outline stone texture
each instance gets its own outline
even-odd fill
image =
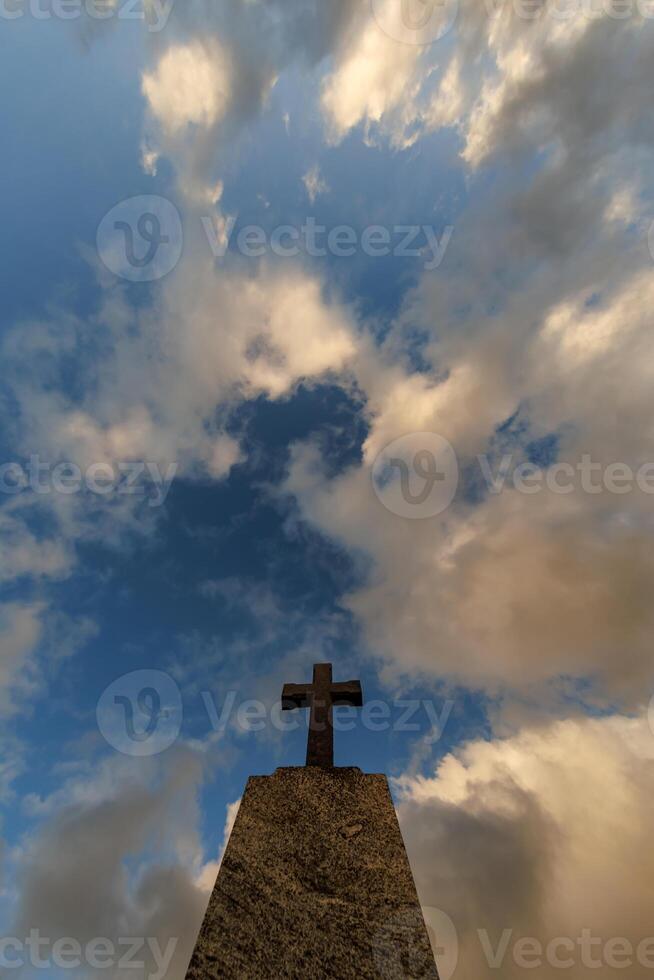
[[[271,776],[256,776],[249,779],[187,975],[187,980],[215,978],[424,978],[439,979],[385,775],[362,773],[358,768],[280,768]]]

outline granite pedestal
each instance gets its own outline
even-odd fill
[[[380,774],[365,774],[356,768],[292,767],[249,779],[187,974],[187,980],[231,978],[419,978],[439,979],[386,777]]]

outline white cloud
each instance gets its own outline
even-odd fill
[[[222,478],[241,457],[237,443],[216,420],[216,411],[223,420],[232,405],[263,394],[271,398],[287,397],[299,382],[319,379],[328,372],[341,372],[356,348],[355,329],[345,308],[325,298],[321,280],[294,266],[262,268],[254,275],[236,263],[217,274],[202,242],[164,287],[157,308],[140,313],[125,307],[120,291],[110,296],[98,319],[110,340],[82,399],[70,405],[63,390],[46,393],[38,375],[18,370],[12,384],[22,410],[21,444],[27,453],[39,452],[44,460],[68,459],[84,468],[95,462],[115,462],[128,459],[149,460],[165,466],[177,461],[181,475],[202,468]],[[59,352],[65,352],[58,320],[30,330],[24,326],[9,336],[4,350],[8,364],[38,350],[46,332],[54,354],[57,350],[56,336],[59,330]],[[69,324],[73,334],[85,328],[81,323]],[[75,506],[75,502],[56,501],[57,506]],[[15,336],[21,337],[14,350],[11,345]]]
[[[344,600],[362,623],[368,646],[395,671],[427,669],[467,684],[498,688],[558,684],[565,673],[589,680],[598,696],[640,703],[651,679],[647,641],[653,627],[646,596],[654,580],[648,495],[523,496],[511,490],[473,505],[462,499],[437,519],[407,522],[384,510],[371,489],[371,468],[380,449],[408,432],[433,431],[451,440],[464,465],[494,444],[498,427],[517,411],[533,436],[558,433],[560,460],[576,465],[585,453],[604,466],[622,461],[635,467],[654,458],[654,430],[650,422],[652,273],[644,241],[625,238],[651,158],[651,129],[644,124],[649,22],[577,15],[562,21],[547,4],[534,20],[517,16],[512,5],[500,5],[495,12],[469,3],[462,6],[452,45],[434,45],[432,52],[393,53],[371,30],[352,33],[338,50],[323,92],[328,116],[340,135],[359,122],[376,123],[397,145],[443,125],[459,127],[465,160],[474,170],[501,153],[508,176],[488,195],[471,189],[471,206],[460,215],[446,266],[437,276],[425,275],[406,301],[381,350],[360,342],[352,370],[367,401],[369,428],[360,464],[329,482],[312,447],[297,448],[287,484],[308,520],[364,562],[368,575]],[[403,92],[374,104],[375,85],[351,88],[344,82],[374,48],[373,63],[404,56]],[[405,329],[425,331],[422,355],[430,367],[421,373],[411,370]],[[610,64],[626,84],[603,87],[596,76]],[[535,171],[527,178],[521,164],[528,160]]]
[[[96,626],[90,619],[83,617],[76,619],[54,609],[44,600],[6,601],[0,603],[0,715],[6,718],[14,716],[20,711],[25,714],[30,699],[43,692],[60,661],[75,654],[96,633]]]
[[[58,357],[66,358],[77,337],[88,336],[89,325],[62,311],[48,322],[18,325],[3,338],[3,359],[7,369],[7,384],[21,409],[12,450],[20,460],[36,454],[45,465],[65,459],[86,471],[91,464],[142,461],[158,466],[162,474],[176,464],[178,477],[226,479],[234,466],[245,459],[238,436],[225,429],[232,410],[245,400],[263,395],[272,399],[289,397],[300,382],[314,382],[345,370],[356,347],[355,330],[347,310],[324,294],[321,280],[296,267],[260,268],[256,273],[235,263],[217,273],[203,243],[191,262],[181,267],[158,296],[156,307],[139,311],[130,309],[120,288],[108,289],[95,324],[104,337],[102,355],[97,361],[91,351],[80,369],[88,384],[72,400],[65,388],[52,384],[50,370]],[[122,547],[133,534],[153,534],[159,513],[143,504],[142,498],[117,493],[105,498],[86,493],[36,495],[28,489],[3,503],[0,520],[3,559],[0,580],[24,580],[30,587],[70,575],[76,566],[76,545],[86,541],[100,541],[111,548]],[[7,638],[0,688],[21,682],[24,694],[37,689],[28,667],[38,636],[38,609],[10,607],[5,611]],[[44,663],[57,655],[49,632],[44,640]],[[45,375],[35,366],[45,350]],[[49,532],[37,535],[32,528],[45,523]]]
[[[651,64],[645,53],[651,44],[652,19],[638,16],[636,4],[629,17],[613,17],[609,4],[597,8],[582,3],[565,7],[549,0],[541,4],[460,2],[451,31],[431,45],[402,43],[379,25],[400,17],[399,5],[388,0],[388,11],[375,18],[369,10],[362,12],[356,25],[335,39],[333,67],[323,81],[322,105],[329,134],[338,141],[359,124],[375,128],[398,148],[414,144],[422,135],[445,127],[457,127],[463,137],[462,159],[474,170],[496,153],[556,144],[566,150],[627,118],[635,142],[645,131],[646,95],[650,82]],[[608,87],[601,85],[601,72],[610,65],[610,73],[630,82]]]
[[[376,456],[385,445],[408,432],[434,431],[452,441],[462,464],[488,449],[498,426],[523,403],[535,432],[562,432],[559,458],[575,467],[586,453],[601,466],[654,459],[654,434],[646,407],[653,382],[651,360],[645,354],[651,327],[652,275],[643,270],[620,282],[602,302],[587,303],[591,290],[562,299],[553,297],[540,322],[520,336],[521,301],[499,321],[481,322],[476,333],[444,332],[433,348],[443,380],[437,381],[429,374],[409,374],[373,349],[360,347],[352,369],[367,397],[370,426],[359,465],[328,481],[313,447],[296,447],[286,488],[298,498],[304,517],[353,553],[372,559],[368,577],[344,599],[362,623],[368,646],[396,671],[427,669],[466,684],[497,689],[552,682],[565,675],[589,679],[601,696],[639,702],[651,676],[649,640],[654,627],[648,595],[654,578],[648,496],[636,489],[628,496],[587,493],[579,483],[571,496],[544,491],[535,496],[518,492],[509,481],[501,493],[472,504],[459,499],[444,514],[427,521],[406,521],[384,509],[373,492],[370,478]],[[497,472],[499,458],[487,464]]]
[[[314,203],[317,197],[328,192],[330,188],[320,172],[319,165],[315,164],[303,177],[302,179],[311,203]]]
[[[218,859],[215,861],[210,861],[203,865],[195,880],[196,886],[205,894],[210,895],[213,890],[226,848],[240,807],[241,798],[229,804],[228,803],[222,842],[220,848]]]
[[[592,948],[593,959],[603,956],[606,941],[623,936],[633,945],[633,976],[641,976],[635,955],[640,941],[651,936],[651,881],[654,868],[648,838],[654,777],[654,735],[644,716],[634,718],[617,717],[558,721],[542,728],[527,728],[505,740],[470,742],[442,760],[432,778],[401,777],[399,814],[422,904],[446,911],[457,928],[461,954],[456,975],[483,976],[491,974],[478,931],[487,931],[491,947],[497,948],[504,930],[512,930],[507,952],[498,973],[507,980],[517,980],[525,971],[513,961],[514,945],[521,937],[533,937],[545,948],[556,936],[571,939],[574,948],[555,951],[564,958],[574,955],[573,974],[580,977],[598,975],[598,969],[584,966],[579,940],[585,928],[603,941]],[[537,976],[554,980],[562,972],[545,957]]]
[[[636,135],[632,127],[644,110],[642,103],[632,101],[633,91],[643,92],[647,85],[645,77],[650,70],[642,54],[651,42],[652,23],[633,16],[620,20],[611,16],[608,5],[593,16],[583,4],[569,18],[557,16],[558,5],[548,2],[536,19],[528,20],[502,12],[491,19],[487,35],[488,53],[494,60],[493,68],[482,76],[476,92],[472,89],[465,129],[464,159],[475,168],[497,151],[557,143],[567,152],[576,150],[583,140],[625,123],[630,135]],[[632,81],[604,89],[598,87],[598,64],[612,64],[611,71],[627,72]],[[572,103],[564,97],[575,86],[576,98]]]
[[[142,88],[152,114],[162,127],[167,135],[176,136],[189,125],[210,129],[223,118],[229,105],[231,85],[231,72],[228,54],[215,38],[205,43],[196,41],[187,45],[173,45],[162,54],[155,68],[143,74]]]
[[[204,862],[198,839],[197,794],[201,773],[197,758],[183,749],[158,760],[138,761],[114,757],[91,771],[67,780],[64,791],[42,805],[51,814],[47,825],[33,837],[26,839],[15,859],[21,888],[11,935],[28,936],[31,929],[38,929],[42,936],[74,938],[83,946],[90,940],[103,935],[115,943],[124,936],[139,936],[156,938],[164,951],[172,940],[177,940],[173,962],[167,977],[183,979],[206,906],[206,897],[193,881]],[[144,977],[156,970],[145,949],[140,957],[148,960]]]
[[[150,148],[146,142],[143,142],[141,148],[141,164],[145,173],[151,176],[156,176],[157,174],[159,158],[159,152],[155,149]]]
[[[41,616],[44,610],[43,604],[8,602],[0,605],[0,711],[4,714],[14,710],[11,694],[12,689],[20,682],[20,677],[35,652],[42,635],[43,627]]]
[[[392,130],[399,142],[403,128],[402,121],[409,113],[420,83],[418,65],[423,49],[415,45],[400,43],[382,30],[370,11],[366,10],[366,16],[361,18],[356,29],[348,32],[336,54],[336,64],[333,72],[326,77],[323,84],[322,104],[331,137],[336,141],[342,139],[348,131],[362,122],[377,123],[394,114],[399,115],[401,122],[394,122]]]
[[[165,140],[189,127],[193,163],[181,176],[190,199],[218,201],[223,187],[195,169],[222,125],[252,118],[279,73],[296,59],[324,71],[320,96],[332,137],[340,138],[355,125],[377,126],[398,146],[419,140],[421,133],[444,126],[459,127],[465,161],[475,170],[502,152],[508,175],[489,200],[472,185],[472,206],[458,221],[446,275],[426,276],[409,299],[381,351],[360,337],[348,311],[324,296],[321,281],[302,270],[260,267],[252,276],[236,264],[217,272],[190,242],[189,259],[163,288],[157,310],[137,317],[115,290],[102,313],[112,335],[106,362],[81,407],[21,384],[31,444],[65,449],[77,458],[111,458],[120,450],[180,461],[185,475],[201,471],[225,476],[241,454],[224,424],[230,407],[246,397],[286,398],[300,381],[352,375],[367,399],[368,430],[361,466],[328,483],[312,455],[297,452],[289,483],[307,518],[346,547],[371,559],[372,575],[346,601],[361,619],[371,647],[396,666],[438,669],[469,682],[496,685],[552,680],[566,666],[618,695],[636,696],[648,669],[644,642],[650,623],[639,580],[650,581],[646,508],[643,502],[617,501],[528,499],[509,492],[476,508],[455,505],[442,520],[408,528],[381,509],[368,484],[375,455],[386,443],[409,431],[433,429],[450,439],[464,460],[485,449],[500,424],[520,407],[536,433],[562,432],[561,458],[575,461],[584,450],[603,460],[651,458],[654,431],[649,423],[651,275],[644,249],[619,260],[624,224],[634,216],[633,195],[624,190],[630,150],[651,140],[643,115],[648,98],[650,22],[578,15],[563,20],[546,3],[534,19],[518,16],[513,6],[464,3],[451,35],[429,48],[399,43],[382,30],[370,12],[310,4],[300,26],[277,4],[256,13],[274,19],[278,42],[264,59],[256,44],[241,58],[254,23],[240,7],[232,34],[213,20],[189,23],[186,37],[158,51],[143,88]],[[427,372],[411,372],[402,330],[410,322],[425,331]],[[571,595],[576,575],[588,584],[584,607]],[[627,644],[623,677],[614,662],[620,637]],[[629,84],[598,84],[613,70]],[[530,159],[528,180],[517,165]]]
[[[6,504],[0,512],[0,541],[2,560],[0,567],[0,582],[8,582],[26,576],[39,579],[46,578],[65,578],[71,571],[74,561],[71,550],[64,542],[53,537],[38,537],[28,528],[19,506]]]
[[[566,194],[547,198],[550,162],[526,189],[512,188],[464,214],[458,223],[448,274],[424,275],[380,349],[362,339],[352,362],[353,373],[365,397],[369,428],[359,464],[329,482],[312,447],[297,448],[286,488],[296,495],[304,517],[355,555],[370,560],[367,578],[345,598],[363,625],[368,647],[395,670],[429,669],[472,686],[489,685],[492,689],[552,682],[565,673],[590,680],[603,697],[640,701],[651,677],[648,637],[653,628],[646,596],[652,583],[650,497],[636,490],[628,496],[577,492],[571,497],[542,493],[532,498],[509,488],[474,505],[461,499],[437,519],[407,522],[382,508],[370,485],[376,455],[391,441],[410,432],[434,431],[451,441],[464,467],[497,443],[497,428],[517,411],[534,438],[551,432],[559,436],[558,459],[575,467],[586,453],[604,468],[620,461],[634,468],[654,459],[654,428],[650,422],[652,272],[644,242],[629,243],[620,224],[587,201],[613,201],[611,173],[616,162],[609,153],[601,178],[590,184],[584,172],[565,174]],[[422,329],[428,339],[421,352],[430,369],[412,372],[406,352],[405,324]],[[551,227],[553,248],[543,251],[541,232]]]
[[[210,455],[207,461],[207,467],[211,475],[217,479],[227,476],[233,467],[244,458],[239,445],[237,441],[226,435],[216,437]]]

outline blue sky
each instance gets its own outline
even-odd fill
[[[547,3],[535,21],[507,2],[482,11],[463,1],[440,39],[394,37],[395,6],[297,3],[174,4],[162,31],[122,16],[120,3],[105,23],[24,16],[0,20],[3,156],[1,360],[0,714],[7,749],[0,771],[3,840],[0,903],[4,935],[23,937],[34,927],[57,938],[139,935],[178,940],[168,977],[183,976],[229,825],[248,775],[304,762],[306,720],[283,732],[273,718],[283,682],[309,680],[313,661],[332,660],[336,679],[360,678],[372,711],[353,713],[351,730],[336,733],[336,763],[389,774],[423,905],[444,911],[458,931],[460,977],[484,970],[475,931],[512,926],[534,936],[575,935],[583,922],[604,937],[629,935],[635,957],[653,895],[642,851],[652,786],[651,673],[651,409],[651,126],[648,115],[650,16],[590,17],[583,6],[563,21]],[[136,226],[156,198],[172,267],[143,281],[126,266],[127,219],[139,255],[156,224]],[[352,255],[306,253],[306,221],[351,236]],[[610,845],[603,861],[585,840],[588,801],[609,794],[607,813],[592,815],[592,838]],[[105,493],[88,476],[93,469],[135,475],[136,495],[117,482]],[[45,491],[8,492],[37,458],[43,465]],[[80,492],[63,492],[52,479],[56,465],[77,468]],[[289,257],[269,245],[282,226],[304,245]],[[239,235],[250,225],[266,244],[259,258],[244,253]],[[422,500],[425,459],[446,470]],[[587,911],[597,883],[616,895],[606,908]],[[239,712],[251,698],[264,721],[249,732]],[[387,236],[387,255],[362,244],[373,226]],[[616,86],[600,85],[592,67],[601,58],[614,72]],[[614,488],[615,466],[627,467],[628,490]],[[127,701],[139,739],[129,740]],[[643,871],[626,886],[637,854]]]

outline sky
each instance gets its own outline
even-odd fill
[[[651,410],[654,231],[652,92],[654,8],[648,0],[332,0],[143,0],[1,0],[0,5],[2,176],[0,355],[0,937],[3,976],[183,978],[247,777],[305,761],[306,717],[278,710],[283,683],[309,681],[313,662],[332,661],[336,680],[361,679],[366,706],[336,712],[335,763],[388,774],[426,919],[439,939],[441,979],[594,977],[653,976],[654,630],[654,423]]]

